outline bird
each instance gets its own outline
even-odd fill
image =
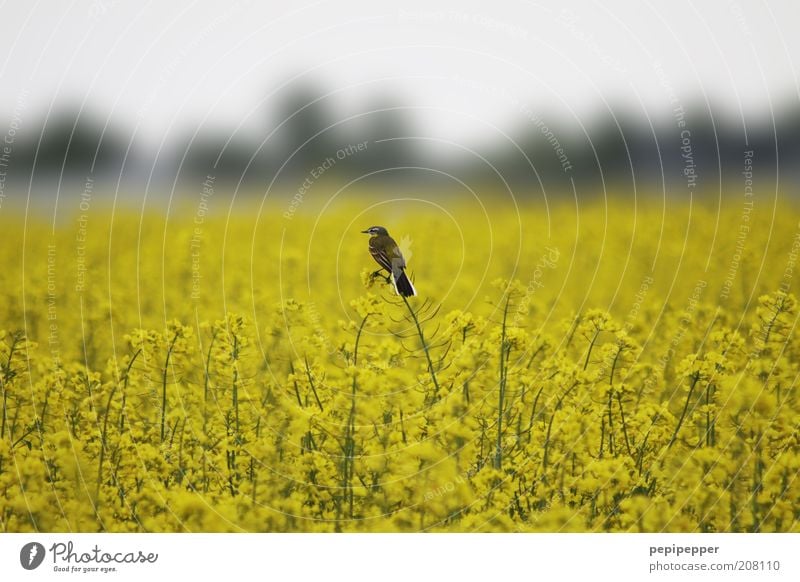
[[[398,245],[390,235],[385,227],[379,226],[373,226],[361,232],[370,235],[369,244],[370,253],[377,263],[388,272],[387,281],[391,279],[397,294],[403,297],[417,296],[416,290],[405,272],[406,262]],[[380,269],[371,276],[376,277],[382,273]]]

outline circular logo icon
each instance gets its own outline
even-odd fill
[[[20,562],[23,568],[27,570],[33,570],[40,566],[45,557],[45,549],[43,545],[37,542],[30,542],[23,546],[20,552]]]

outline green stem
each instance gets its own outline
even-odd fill
[[[353,365],[355,366],[357,365],[358,351],[359,344],[363,329],[368,318],[370,314],[365,315],[360,324],[355,340],[353,359]]]
[[[622,350],[618,349],[613,360],[610,374],[609,383],[610,386],[613,386],[613,378],[615,371],[616,366]]]
[[[238,399],[238,381],[239,377],[238,362],[239,349],[238,338],[235,334],[234,336],[233,351],[232,355],[233,365],[232,394],[232,404],[234,409],[235,417],[236,434],[238,439],[240,431],[240,427]]]
[[[4,438],[5,429],[7,421],[7,401],[8,393],[5,386],[4,382],[2,387],[3,391],[2,419],[0,427],[0,438]]]
[[[211,338],[207,354],[205,365],[204,382],[204,404],[207,404],[209,390],[210,384],[210,365],[212,353],[213,346],[218,332],[218,330],[214,329]]]
[[[531,414],[529,420],[527,431],[529,438],[529,443],[531,437],[532,429],[535,418],[538,402],[544,388],[544,384],[542,384],[533,400]]]
[[[596,330],[588,348],[586,358],[584,364],[583,369],[586,370],[588,366],[590,360],[590,356],[593,349],[595,343],[600,332]]]
[[[352,484],[354,473],[355,437],[356,400],[357,388],[357,371],[354,369],[351,390],[351,405],[345,434],[343,450],[344,454],[342,476],[342,482],[344,493],[344,499],[348,506],[349,517],[352,519],[354,515],[354,497]],[[363,329],[369,314],[363,318],[358,330],[355,340],[353,362],[354,368],[357,364],[358,349]]]
[[[162,371],[162,397],[160,441],[163,443],[165,439],[165,423],[166,411],[167,389],[167,377],[171,355],[178,338],[180,332],[176,332],[168,349],[163,370]]]
[[[621,393],[617,393],[617,398],[621,417],[621,421],[624,439],[627,451],[629,455],[633,459],[633,454],[631,448],[627,430],[627,425],[624,413],[622,402],[622,398]]]
[[[759,512],[758,495],[762,488],[762,477],[761,473],[762,469],[762,464],[760,456],[760,452],[758,444],[757,444],[755,450],[755,461],[753,471],[753,482],[751,492],[751,509],[753,522],[752,529],[752,533],[758,533],[761,528],[761,523],[759,517]],[[760,435],[756,443],[760,442],[761,437]]]
[[[295,395],[299,406],[303,409],[303,404],[299,389],[298,381],[294,378],[293,384]],[[289,364],[290,373],[293,377],[295,374],[295,370],[292,362],[290,359]]]
[[[507,297],[504,309],[501,335],[499,371],[499,384],[498,407],[497,433],[494,462],[494,467],[499,470],[502,466],[502,422],[505,396],[507,359],[506,332],[507,317],[509,306],[510,298]],[[511,349],[508,349],[509,354]]]
[[[713,395],[714,385],[709,382],[706,388],[705,400],[706,408],[706,446],[715,446],[715,420],[712,414],[711,408],[711,404],[713,400]]]
[[[433,398],[434,402],[438,397],[440,387],[435,372],[433,363],[430,354],[430,349],[424,337],[423,331],[416,314],[408,301],[407,297],[401,296],[414,322],[420,339],[421,345],[425,354],[430,375],[435,388]]]
[[[18,331],[12,335],[12,342],[9,348],[9,352],[6,363],[3,370],[2,381],[3,399],[2,420],[2,424],[0,427],[0,438],[4,437],[7,420],[7,408],[8,384],[14,375],[12,368],[12,360],[16,350],[18,343],[20,343],[22,336]]]
[[[609,391],[609,394],[607,404],[608,428],[608,434],[609,452],[612,456],[616,456],[614,441],[613,422],[612,407],[613,391]]]
[[[549,448],[550,446],[551,433],[556,411],[559,410],[563,401],[567,396],[578,384],[576,380],[560,397],[557,402],[548,424],[548,427],[545,440],[542,465],[544,470],[546,470],[548,463]]]
[[[307,356],[304,356],[304,360],[306,373],[309,384],[315,398],[317,404],[320,409],[320,411],[324,411],[324,409],[317,392],[310,369],[308,362]]]
[[[699,379],[699,374],[695,373],[692,377],[692,380],[683,410],[677,424],[674,432],[667,446],[669,448],[673,445],[677,438],[678,433],[683,423],[686,416],[694,389]]]
[[[101,438],[101,443],[98,466],[98,471],[95,495],[95,504],[99,503],[99,495],[102,478],[102,473],[105,454],[107,446],[107,423],[113,397],[117,388],[117,384],[114,384],[110,392],[105,410]]]

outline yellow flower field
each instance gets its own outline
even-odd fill
[[[766,199],[749,206],[736,199],[622,199],[525,201],[424,195],[417,198],[335,197],[298,203],[227,200],[217,195],[175,202],[168,212],[66,202],[55,217],[0,215],[5,243],[0,248],[0,390],[0,531],[194,531],[635,531],[800,531],[800,432],[798,308],[794,293],[800,237],[796,208]],[[362,229],[384,225],[403,248],[419,296],[404,301],[369,273],[375,270]]]

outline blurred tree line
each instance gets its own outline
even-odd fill
[[[451,175],[472,186],[527,192],[570,193],[573,187],[600,193],[604,186],[618,191],[687,190],[694,188],[741,188],[745,153],[752,150],[753,175],[766,182],[796,182],[800,176],[800,108],[795,104],[773,114],[741,119],[716,114],[701,102],[685,105],[680,124],[673,114],[654,122],[627,111],[597,112],[586,126],[585,119],[570,121],[553,116],[517,117],[516,126],[507,130],[511,140],[490,134],[474,143],[447,144],[448,136],[432,136],[414,117],[413,110],[391,95],[379,95],[365,101],[356,113],[344,115],[332,105],[323,88],[306,82],[286,91],[270,110],[238,132],[202,128],[168,139],[162,148],[145,147],[133,132],[92,112],[68,107],[31,125],[14,143],[6,178],[6,182],[30,186],[35,195],[53,192],[53,182],[82,184],[89,175],[96,181],[138,186],[160,184],[194,188],[210,174],[219,182],[257,192],[279,186],[295,187],[329,159],[327,174],[345,182],[357,180],[371,186],[395,183],[458,187]],[[360,142],[367,145],[353,153],[352,147]]]

